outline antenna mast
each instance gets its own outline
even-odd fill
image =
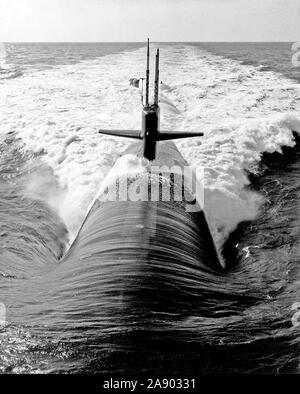
[[[157,105],[158,105],[159,86],[159,49],[157,49],[156,58],[155,76],[155,82],[154,99],[154,104]]]
[[[145,105],[148,106],[149,106],[149,73],[150,75],[149,66],[149,39],[148,37],[147,44],[147,61],[146,78],[146,84],[145,101]]]
[[[159,95],[159,48],[156,53],[155,73],[154,100],[153,104],[149,105],[149,76],[150,72],[149,67],[150,54],[149,45],[149,37],[147,43],[147,59],[146,78],[145,101],[145,105],[143,102],[143,82],[142,85],[141,98],[143,106],[142,113],[142,124],[140,130],[100,130],[99,133],[107,135],[111,135],[119,137],[123,137],[141,140],[143,141],[142,152],[142,157],[150,161],[156,160],[156,146],[159,141],[165,141],[182,138],[187,138],[203,136],[203,132],[169,131],[160,131],[160,122]],[[144,78],[141,78],[142,82]]]

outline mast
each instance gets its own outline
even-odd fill
[[[203,136],[203,132],[192,132],[160,131],[159,126],[160,121],[159,96],[159,48],[156,53],[155,73],[154,96],[153,104],[149,105],[149,78],[150,74],[149,65],[150,56],[149,43],[149,37],[147,43],[147,60],[146,75],[145,98],[145,105],[143,102],[143,83],[141,93],[143,106],[142,113],[142,124],[140,130],[105,130],[101,129],[99,133],[103,134],[129,138],[143,140],[143,148],[142,157],[143,157],[150,161],[156,160],[156,146],[158,141],[166,141],[181,138],[186,138]],[[142,82],[144,78],[141,78]]]
[[[150,75],[149,66],[149,39],[148,37],[147,44],[147,61],[146,78],[146,84],[145,101],[145,105],[148,106],[149,106],[149,73]]]
[[[157,49],[156,58],[155,75],[155,81],[154,98],[154,104],[157,105],[158,105],[159,86],[159,49]]]

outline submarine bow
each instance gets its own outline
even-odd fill
[[[146,182],[150,188],[149,178],[152,186],[166,184],[171,190],[169,201],[164,201],[162,192],[156,201],[103,201],[103,189],[95,200],[76,238],[62,262],[59,269],[65,277],[79,278],[75,296],[83,294],[94,303],[97,298],[97,305],[109,305],[119,311],[131,309],[150,316],[148,312],[177,313],[191,306],[191,301],[202,290],[197,288],[204,272],[213,275],[220,266],[216,250],[202,209],[192,212],[186,209],[187,201],[176,201],[175,196],[176,178],[160,173],[156,176],[150,175],[144,159],[139,157],[142,147],[138,144],[131,147],[122,160],[127,157],[129,161],[134,157],[142,162],[144,173],[132,166],[135,170],[131,177],[126,174],[129,188],[134,181]],[[160,142],[158,158],[153,164],[169,163],[183,166],[186,164],[173,142]],[[112,173],[107,175],[108,183],[116,180]],[[83,280],[90,275],[94,280]],[[89,282],[89,289],[83,284]]]

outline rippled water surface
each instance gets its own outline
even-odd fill
[[[161,129],[205,131],[205,137],[175,142],[180,154],[195,169],[204,169],[201,181],[205,189],[205,214],[215,245],[228,264],[225,270],[199,263],[195,269],[197,250],[186,249],[183,259],[176,247],[181,227],[171,224],[176,212],[163,205],[162,227],[169,240],[163,245],[173,245],[174,253],[164,255],[166,246],[156,255],[147,253],[134,260],[123,242],[132,245],[134,234],[141,238],[142,232],[118,235],[118,225],[105,239],[105,216],[96,216],[83,227],[82,238],[76,241],[76,235],[91,204],[117,159],[130,146],[130,141],[98,134],[98,128],[140,128],[140,98],[138,90],[129,85],[129,79],[144,76],[145,48],[142,44],[6,44],[1,52],[0,75],[0,300],[6,307],[6,324],[0,327],[0,372],[152,372],[299,372],[299,327],[296,313],[300,304],[299,275],[299,253],[300,95],[299,70],[292,68],[288,58],[292,56],[289,43],[271,44],[169,43],[161,45]],[[100,249],[106,247],[115,236],[118,240],[122,259],[94,258]],[[124,212],[121,204],[111,210],[117,225]],[[177,213],[183,224],[189,219],[179,207]],[[154,221],[149,207],[150,233]],[[183,240],[192,235],[183,232]],[[153,245],[155,236],[146,241]]]

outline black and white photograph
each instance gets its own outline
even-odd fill
[[[0,375],[60,375],[97,377],[98,392],[200,390],[201,377],[216,375],[300,375],[300,0],[0,0]]]

